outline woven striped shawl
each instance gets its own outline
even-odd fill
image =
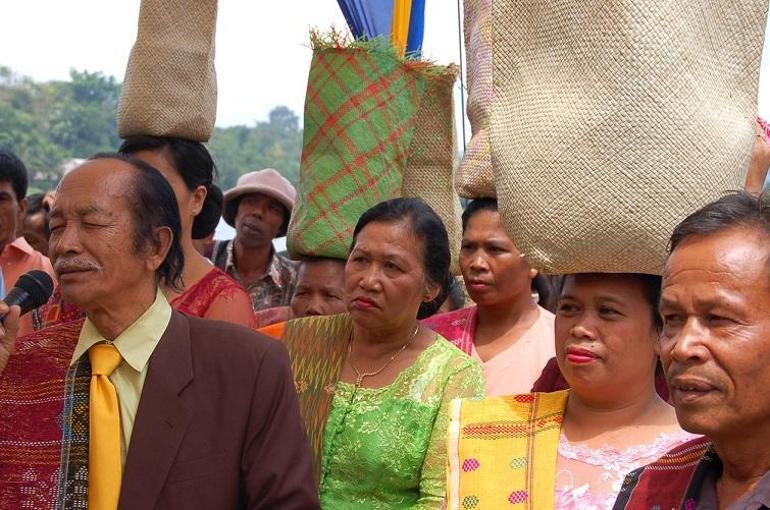
[[[41,330],[17,340],[16,349],[0,378],[0,498],[0,508],[7,509],[33,508],[42,510],[55,509],[87,509],[88,483],[88,443],[90,366],[87,355],[70,368],[71,357],[79,336],[82,320]]]

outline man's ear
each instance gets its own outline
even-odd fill
[[[168,227],[160,227],[155,230],[155,243],[148,243],[147,250],[146,265],[147,269],[155,272],[161,265],[165,259],[171,247],[173,239],[173,231]]]

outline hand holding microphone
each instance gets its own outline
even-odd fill
[[[20,316],[45,303],[50,297],[53,291],[53,281],[47,273],[38,270],[34,270],[20,276],[4,301],[0,301],[0,353],[0,373],[3,371],[14,349],[16,337],[19,328]]]

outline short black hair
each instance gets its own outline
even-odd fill
[[[452,278],[449,291],[446,299],[449,303],[450,310],[457,310],[464,307],[465,303],[465,297],[464,288],[463,284],[456,279]]]
[[[40,213],[44,215],[45,219],[43,228],[46,241],[50,235],[50,229],[48,216],[50,212],[44,202],[46,194],[42,193],[35,193],[27,197],[27,207],[25,215],[27,217]]]
[[[46,195],[43,193],[37,193],[27,196],[27,206],[26,215],[33,215],[39,212],[47,213],[48,211],[45,206],[43,201]]]
[[[478,198],[471,201],[462,213],[462,230],[464,232],[471,217],[477,213],[484,210],[496,212],[498,211],[498,204],[497,199],[486,197],[484,198]]]
[[[23,162],[12,152],[5,150],[0,150],[0,182],[10,182],[13,188],[17,201],[23,200],[26,196],[28,185],[28,175],[27,170]]]
[[[379,222],[392,222],[407,221],[410,226],[415,237],[422,241],[421,252],[424,272],[430,282],[439,286],[441,290],[435,300],[427,303],[422,303],[419,309],[417,318],[421,319],[433,315],[445,300],[449,292],[452,280],[449,270],[451,257],[447,232],[442,220],[428,204],[417,198],[396,198],[379,203],[368,210],[359,218],[354,230],[351,251],[355,245],[358,235],[368,223]]]
[[[214,188],[213,180],[216,174],[216,166],[208,150],[202,143],[173,137],[164,137],[144,135],[125,138],[118,151],[124,154],[132,154],[145,150],[163,150],[169,155],[173,166],[185,183],[189,191],[194,191],[199,185],[207,188],[207,196],[200,213],[195,217],[192,227],[192,239],[203,239],[213,232],[221,216],[222,210],[222,191]],[[211,227],[215,218],[217,222]]]
[[[173,234],[170,248],[164,260],[156,272],[160,282],[170,289],[179,290],[184,288],[182,277],[184,266],[184,256],[180,241],[181,223],[178,207],[173,190],[168,182],[158,170],[144,161],[119,153],[100,153],[91,157],[90,160],[112,159],[127,163],[135,169],[132,185],[125,190],[127,199],[134,222],[133,229],[133,242],[135,251],[139,252],[149,245],[158,246],[159,241],[155,234],[157,228],[168,227]]]
[[[715,201],[710,203],[688,216],[675,227],[669,241],[669,253],[673,252],[682,242],[693,236],[705,236],[717,233],[734,227],[750,227],[758,230],[765,234],[770,236],[770,195],[767,191],[758,196],[742,191],[734,191]]]

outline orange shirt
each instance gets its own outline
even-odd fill
[[[4,286],[6,294],[13,288],[14,284],[21,275],[32,270],[41,270],[49,274],[55,282],[55,277],[52,265],[49,259],[41,253],[33,249],[23,237],[19,237],[5,247],[0,255],[0,267],[2,267],[4,282]],[[31,314],[26,314],[21,320],[18,336],[33,332]]]
[[[264,334],[273,338],[277,340],[281,340],[285,328],[286,322],[279,322],[257,329],[257,332]]]

